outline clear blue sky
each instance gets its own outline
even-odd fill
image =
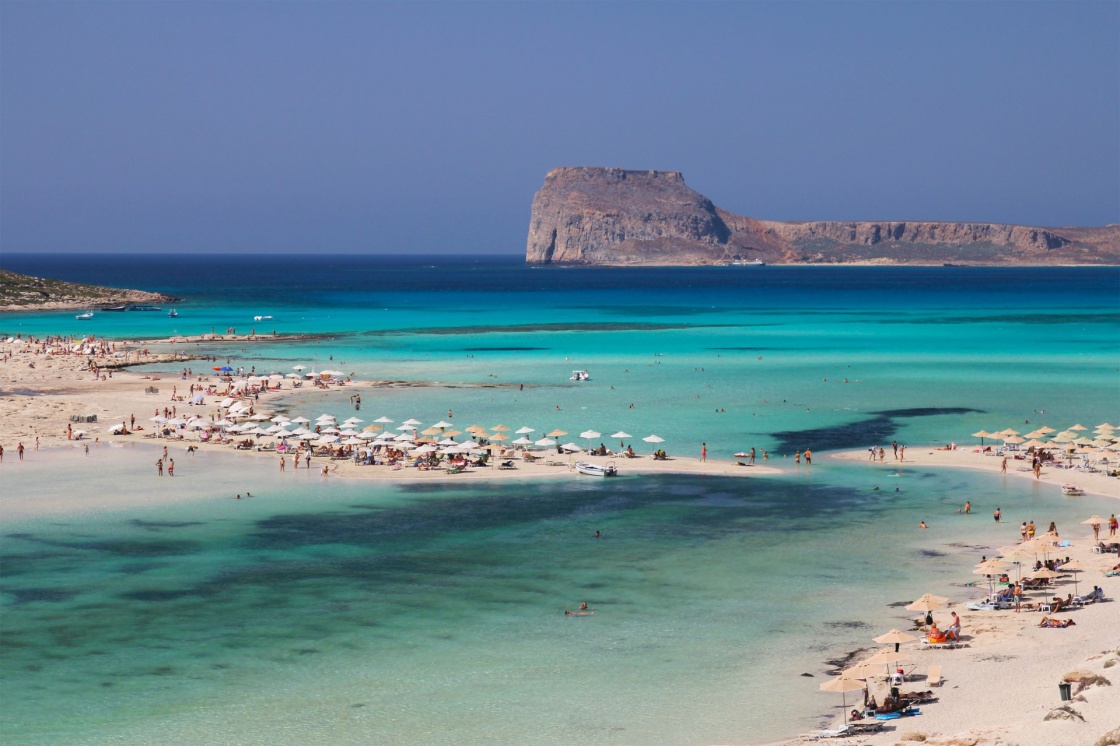
[[[679,170],[691,186],[732,212],[776,220],[917,219],[1095,226],[1120,221],[1120,6],[1119,2],[597,2],[66,2],[1,0],[0,5],[0,251],[452,252],[523,253],[532,197],[549,168],[579,164]]]

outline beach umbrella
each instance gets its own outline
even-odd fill
[[[1093,445],[1093,441],[1091,439],[1084,437],[1074,439],[1076,440],[1072,441],[1075,445],[1082,446],[1089,446]]]
[[[270,419],[273,422],[278,424],[282,423],[291,422],[291,420],[283,415],[277,415]]]
[[[571,453],[578,452],[582,451],[582,447],[574,443],[570,442],[562,445],[561,448],[565,451]]]
[[[1080,522],[1082,525],[1099,526],[1105,523],[1105,519],[1095,514],[1090,518]]]
[[[1067,429],[1070,431],[1085,431],[1089,429],[1079,424],[1076,424]]]
[[[349,417],[343,422],[357,424],[365,421],[361,418],[353,417]]]
[[[664,439],[652,433],[651,435],[641,439],[645,442],[652,444],[656,444],[664,442]]]
[[[301,417],[294,418],[289,421],[302,424],[310,424],[310,420],[306,418],[301,416]]]
[[[990,593],[994,592],[994,583],[991,576],[1001,574],[1012,566],[1008,563],[997,559],[990,559],[975,566],[972,574],[982,574],[988,577],[990,589]]]
[[[948,598],[926,593],[904,608],[909,610],[920,611],[929,611],[941,609],[948,600]]]
[[[855,691],[865,689],[867,685],[862,681],[851,679],[836,678],[825,682],[820,685],[820,691],[837,692],[842,693],[842,699],[845,716],[845,722],[848,722],[848,713],[846,705],[846,692]]]
[[[532,428],[526,427],[522,427],[515,432],[515,434],[522,435],[526,435],[536,431]]]
[[[1053,580],[1060,577],[1062,575],[1044,566],[1043,567],[1027,575],[1028,578],[1035,579],[1042,579]]]
[[[448,437],[454,437],[463,433],[460,431],[452,429],[447,431],[443,434]]]
[[[421,431],[421,434],[426,435],[435,435],[441,433],[441,428],[433,426]]]
[[[579,437],[589,440],[588,446],[588,450],[591,450],[590,440],[601,437],[602,434],[600,432],[588,429],[581,433]]]
[[[547,433],[547,437],[560,437],[564,436],[568,434],[567,432],[557,429]]]
[[[372,424],[363,428],[363,432],[374,433],[382,430],[382,427],[379,425]]]
[[[301,372],[306,369],[306,366],[300,365],[295,365],[297,366],[292,366],[292,369]]]
[[[869,664],[865,661],[854,665],[842,671],[839,678],[849,680],[862,680],[874,678],[882,674],[882,670],[878,665]]]
[[[432,427],[443,429],[450,427],[452,427],[452,423],[441,420],[433,425]]]
[[[1069,431],[1063,431],[1052,437],[1050,442],[1057,443],[1067,443],[1073,441],[1077,436],[1077,434]]]
[[[419,421],[411,418],[406,420],[401,424],[408,426],[415,428],[423,423]]]
[[[374,421],[375,423],[386,424],[390,424],[394,422],[394,421],[384,416],[379,418]]]
[[[1017,444],[1024,443],[1026,439],[1022,437],[1018,436],[1012,436],[1004,439],[1004,443],[1011,444]]]
[[[490,429],[493,431],[496,432],[508,432],[509,428],[501,424],[500,424]]]
[[[983,447],[985,438],[994,437],[994,434],[983,430],[977,432],[972,434],[972,437],[976,437],[981,439],[981,444]]]
[[[1118,428],[1108,423],[1104,423],[1097,426],[1096,430],[1115,430]]]
[[[1046,434],[1041,429],[1037,429],[1026,434],[1025,437],[1030,438],[1038,438],[1042,437]]]
[[[376,435],[374,439],[381,440],[385,440],[396,439],[393,433],[388,431],[384,431]]]
[[[438,444],[447,446],[454,445],[460,445],[458,442],[450,438],[445,438],[442,440],[438,441]]]
[[[508,439],[508,436],[501,433],[497,433],[499,434],[490,435],[489,440],[497,442],[503,441]]]
[[[620,448],[623,444],[623,440],[627,438],[632,438],[633,436],[625,432],[620,430],[609,437],[619,439],[620,443]]]
[[[1080,560],[1072,560],[1071,562],[1062,564],[1060,568],[1061,573],[1070,572],[1074,573],[1075,594],[1079,596],[1078,583],[1079,573],[1086,570],[1091,569]]]
[[[482,432],[482,433],[486,432],[485,428],[477,424],[473,424],[465,428],[467,432],[476,433]]]
[[[1036,439],[1032,439],[1022,444],[1025,448],[1040,448],[1046,446],[1047,444],[1046,442]]]
[[[908,634],[896,629],[892,629],[888,633],[872,639],[876,642],[883,643],[894,643],[896,653],[898,652],[900,644],[904,642],[914,641],[919,638]]]
[[[406,432],[397,435],[392,439],[399,442],[413,441],[413,437],[410,433]]]
[[[511,442],[512,445],[531,445],[533,442],[524,436],[512,441]]]
[[[542,439],[535,441],[534,445],[538,446],[545,447],[556,445],[557,441],[553,439],[549,438],[542,438]]]

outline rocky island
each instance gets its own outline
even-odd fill
[[[39,278],[0,269],[0,311],[53,310],[96,308],[133,304],[153,304],[177,302],[178,298],[157,293],[135,290],[119,289]]]
[[[624,170],[620,168],[572,167],[551,170],[533,201],[526,255],[526,263],[617,266],[640,265],[799,264],[1025,265],[1120,264],[1120,226],[1049,228],[983,223],[912,222],[778,222],[745,217],[725,211],[686,185],[680,172]]]

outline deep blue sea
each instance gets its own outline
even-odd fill
[[[1112,505],[1101,498],[1062,498],[1054,487],[1008,477],[837,462],[823,452],[899,441],[915,448],[970,439],[977,429],[1089,426],[1120,419],[1120,268],[896,268],[762,267],[618,269],[530,268],[518,258],[334,256],[310,253],[300,256],[0,256],[0,267],[28,274],[175,294],[178,314],[104,311],[83,322],[72,312],[0,315],[0,335],[62,333],[148,339],[226,330],[324,335],[291,344],[177,346],[266,372],[325,366],[398,385],[364,390],[360,417],[474,424],[631,434],[636,449],[653,433],[671,455],[722,458],[749,447],[768,450],[780,476],[747,479],[683,476],[397,485],[279,473],[272,462],[216,453],[182,456],[174,484],[157,483],[142,446],[53,453],[51,464],[0,465],[4,493],[45,502],[59,492],[150,494],[150,508],[53,514],[7,521],[0,556],[4,704],[0,734],[9,743],[505,743],[672,744],[764,741],[807,729],[839,706],[839,698],[816,691],[829,659],[905,622],[893,604],[932,591],[960,600],[978,557],[1015,540],[1020,519],[1069,526]],[[291,398],[289,411],[353,415],[345,390],[330,398]],[[792,454],[809,446],[819,454],[811,467],[794,466]],[[584,600],[597,612],[574,620],[561,613]],[[987,517],[998,504],[1006,517],[1002,528]],[[259,496],[249,502],[228,499],[245,488]],[[591,371],[587,383],[568,380],[576,368]],[[976,513],[956,513],[968,498]]]

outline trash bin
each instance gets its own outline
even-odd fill
[[[1067,682],[1063,682],[1059,684],[1060,696],[1062,701],[1069,701],[1072,699],[1071,690],[1071,683]]]

